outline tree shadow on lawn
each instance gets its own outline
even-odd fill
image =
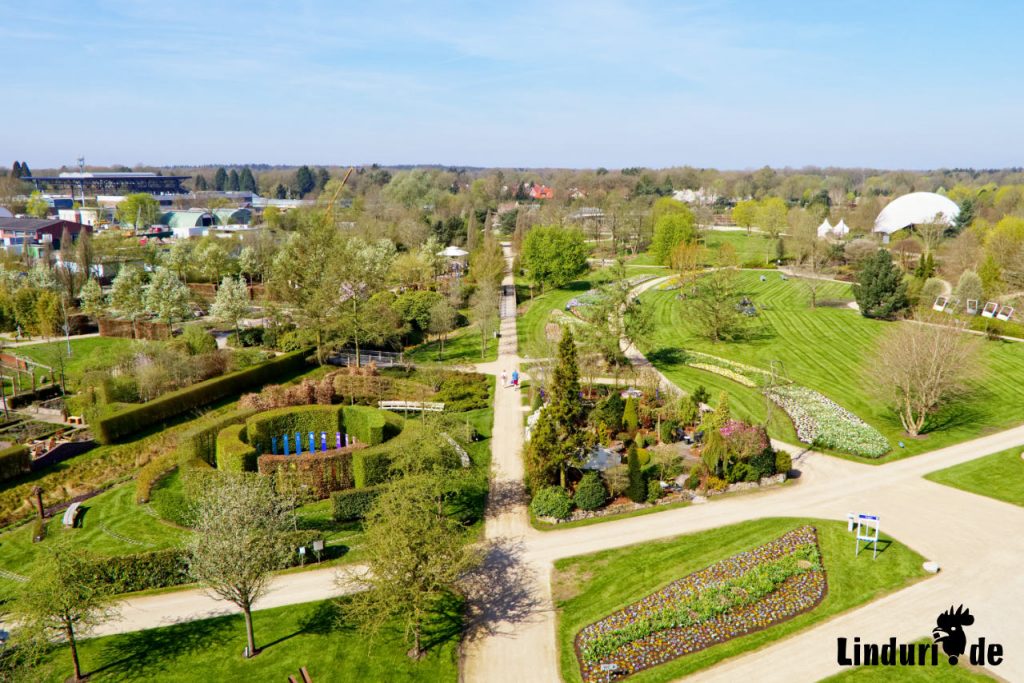
[[[684,363],[687,357],[686,352],[682,349],[675,347],[664,347],[652,351],[646,354],[647,359],[653,364],[658,365],[679,365]]]
[[[244,629],[236,616],[226,616],[179,624],[166,628],[154,629],[128,633],[111,638],[106,641],[99,655],[101,666],[89,674],[97,674],[102,672],[114,680],[143,680],[151,676],[153,671],[173,664],[174,660],[211,647],[216,647],[234,640],[238,642],[240,654],[245,638]]]

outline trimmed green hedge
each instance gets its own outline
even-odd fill
[[[356,521],[364,518],[367,512],[381,490],[377,487],[359,489],[352,489],[331,493],[333,513],[333,520],[341,522]]]
[[[279,379],[283,373],[294,372],[304,368],[307,351],[303,350],[281,356],[263,364],[201,382],[166,394],[144,404],[124,407],[109,415],[102,417],[91,424],[95,437],[101,444],[109,444],[166,420],[225,398]]]
[[[354,482],[357,489],[368,488],[388,481],[391,477],[391,465],[397,454],[411,448],[415,448],[415,444],[422,436],[423,427],[420,423],[412,422],[406,422],[400,434],[389,441],[354,452],[352,465]]]
[[[197,420],[195,426],[183,435],[178,449],[180,457],[179,462],[185,462],[196,459],[201,459],[212,465],[215,465],[216,447],[216,438],[220,431],[227,426],[243,422],[257,411],[250,409],[239,409],[223,415]]]
[[[335,432],[346,432],[345,418],[346,412],[341,405],[311,405],[309,406],[286,407],[260,413],[249,418],[246,423],[248,440],[260,453],[271,453],[272,439],[277,438],[279,453],[283,447],[282,436],[286,434],[290,436],[290,452],[295,453],[294,435],[297,431],[301,435],[304,452],[308,450],[308,432],[315,432],[318,445],[321,432],[327,432],[329,448],[335,447]]]
[[[345,430],[361,442],[370,446],[381,444],[385,438],[385,428],[386,422],[384,412],[375,408],[354,405],[344,407],[344,422]]]
[[[216,464],[218,470],[239,472],[244,471],[255,471],[258,453],[254,447],[243,441],[243,432],[246,427],[243,423],[226,427],[218,434],[216,442]]]
[[[108,584],[114,593],[125,593],[180,585],[191,582],[188,572],[188,555],[181,549],[167,549],[149,552],[105,558],[97,562],[97,571],[104,582]]]
[[[244,409],[217,416],[198,420],[196,426],[182,436],[178,447],[174,450],[156,457],[140,469],[136,479],[136,491],[135,498],[137,503],[147,503],[150,499],[154,485],[181,464],[200,461],[210,465],[216,462],[216,439],[219,432],[229,425],[242,422],[255,411],[248,409]]]
[[[0,482],[15,478],[30,471],[31,467],[31,457],[29,447],[19,444],[0,450]]]

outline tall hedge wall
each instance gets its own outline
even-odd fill
[[[344,422],[347,432],[363,443],[372,446],[380,444],[384,441],[386,420],[383,411],[370,407],[353,405],[344,407]]]
[[[149,502],[153,487],[157,482],[180,465],[200,461],[212,466],[216,461],[216,436],[222,429],[232,424],[241,423],[255,411],[249,409],[244,409],[198,420],[195,427],[184,434],[175,450],[159,455],[141,468],[136,478],[136,503]]]
[[[198,420],[195,426],[183,435],[178,449],[180,458],[178,462],[185,462],[196,459],[201,459],[212,465],[215,464],[217,434],[224,428],[231,425],[243,422],[256,412],[252,409],[239,409],[222,415]]]
[[[279,379],[282,374],[303,369],[308,352],[304,350],[283,355],[263,364],[201,382],[179,390],[168,393],[144,404],[126,406],[93,422],[91,426],[96,439],[102,444],[109,444],[158,423],[219,400]]]
[[[29,447],[19,444],[0,450],[0,482],[14,478],[30,471],[31,465],[31,459]]]
[[[361,489],[351,489],[334,492],[330,494],[332,502],[332,513],[334,521],[343,522],[355,521],[363,519],[380,491],[379,486]]]
[[[245,428],[245,424],[236,424],[223,428],[217,436],[216,445],[216,462],[218,470],[238,472],[245,471],[255,471],[258,453],[256,449],[242,439]]]
[[[278,439],[278,452],[282,451],[281,437],[287,433],[290,437],[290,452],[295,453],[294,433],[301,433],[304,452],[308,450],[308,432],[315,432],[317,441],[321,432],[327,432],[329,449],[335,446],[335,432],[346,432],[345,412],[341,405],[312,405],[305,406],[280,408],[260,413],[249,418],[246,423],[248,442],[262,453],[270,453],[273,438]]]

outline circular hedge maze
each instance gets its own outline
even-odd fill
[[[249,416],[243,423],[230,425],[220,430],[216,436],[215,459],[217,470],[239,472],[248,471],[274,477],[279,491],[322,500],[334,492],[352,489],[369,489],[387,480],[394,454],[417,437],[421,425],[407,422],[397,415],[376,408],[354,405],[309,405],[274,409]]]

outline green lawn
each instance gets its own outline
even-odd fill
[[[786,376],[796,383],[819,391],[878,429],[895,447],[887,456],[869,462],[879,463],[939,448],[1024,422],[1024,403],[1020,399],[1020,387],[1024,380],[1024,346],[1006,342],[986,342],[982,349],[982,364],[988,370],[971,395],[936,420],[936,428],[916,440],[905,436],[895,414],[869,396],[870,382],[864,370],[881,335],[895,323],[867,319],[842,304],[853,299],[850,288],[846,283],[824,282],[817,292],[817,300],[835,303],[811,309],[807,287],[796,279],[782,280],[779,273],[740,271],[741,290],[757,304],[769,307],[752,320],[753,330],[747,341],[712,343],[694,334],[694,326],[687,320],[685,306],[674,291],[649,291],[641,298],[652,307],[657,329],[644,350],[655,365],[685,390],[702,383],[715,393],[723,388],[729,392],[736,415],[749,419],[762,420],[767,410],[765,399],[757,389],[747,388],[718,375],[684,366],[675,359],[679,349],[690,349],[768,369],[773,361],[782,361]],[[781,425],[780,409],[773,407],[772,434],[789,441],[795,438],[792,427]],[[895,445],[901,440],[906,444],[902,450]],[[758,281],[763,274],[767,282]]]
[[[553,589],[559,616],[557,631],[563,680],[570,682],[581,681],[573,645],[575,636],[582,628],[640,599],[673,581],[725,558],[768,542],[794,528],[809,523],[817,527],[822,556],[828,579],[828,594],[816,609],[762,631],[746,635],[633,675],[629,680],[639,683],[674,680],[735,655],[755,649],[907,585],[925,576],[920,554],[883,535],[882,539],[891,541],[874,561],[869,552],[854,556],[845,523],[831,521],[788,518],[751,521],[662,541],[605,551],[557,561],[553,577]]]
[[[925,475],[925,479],[1020,506],[1024,506],[1024,461],[1021,457],[1024,448],[1017,447],[983,457]]]
[[[106,365],[116,353],[128,348],[134,343],[146,343],[123,338],[103,337],[91,337],[71,341],[72,357],[67,358],[67,343],[62,340],[13,348],[8,350],[16,355],[23,356],[40,363],[59,369],[59,358],[66,357],[66,376],[77,378],[90,369]],[[68,386],[70,392],[75,386]]]
[[[440,342],[436,340],[424,343],[406,351],[405,357],[410,361],[416,364],[422,364],[439,363],[448,364],[489,362],[497,359],[498,349],[498,339],[492,336],[487,342],[486,353],[481,358],[481,337],[479,329],[475,324],[456,330],[445,343],[443,353],[439,356]]]
[[[704,232],[705,240],[705,245],[708,249],[716,251],[722,244],[730,244],[736,251],[738,262],[742,264],[752,264],[756,262],[762,265],[775,261],[776,255],[776,245],[777,241],[764,234],[754,233],[748,235],[744,232],[734,231],[708,231]]]
[[[138,553],[175,546],[187,532],[163,522],[134,502],[135,487],[132,481],[90,499],[82,503],[78,529],[64,530],[61,515],[48,520],[46,540],[39,544],[32,543],[32,524],[22,525],[0,535],[0,568],[21,575],[29,575],[38,561],[45,560],[44,550],[59,537],[70,537],[75,544],[101,556],[111,556]],[[0,600],[11,596],[21,586],[18,582],[0,575]]]
[[[299,668],[305,665],[314,681],[456,681],[458,677],[458,640],[455,627],[440,627],[434,635],[435,644],[423,659],[414,662],[405,655],[407,647],[398,628],[387,628],[371,642],[346,623],[334,603],[324,601],[254,612],[254,632],[262,653],[247,661],[240,656],[246,640],[242,616],[230,616],[175,625],[163,628],[84,641],[79,649],[83,668],[92,681],[141,681],[193,683],[197,681],[287,681],[289,674],[299,678]],[[43,663],[31,672],[31,680],[58,683],[71,674],[70,657],[65,647],[50,652]]]
[[[517,319],[517,329],[519,356],[526,358],[544,358],[554,355],[554,346],[547,340],[545,329],[552,311],[558,310],[563,311],[570,300],[583,294],[595,285],[591,275],[591,279],[579,280],[572,283],[563,288],[550,290],[524,302],[525,311]]]
[[[968,668],[963,661],[956,666],[948,666],[940,653],[940,663],[937,667],[927,666],[896,666],[858,667],[824,679],[823,683],[872,682],[929,683],[935,682],[948,683],[977,683],[997,680],[979,671]],[[932,642],[926,640],[916,642]]]

